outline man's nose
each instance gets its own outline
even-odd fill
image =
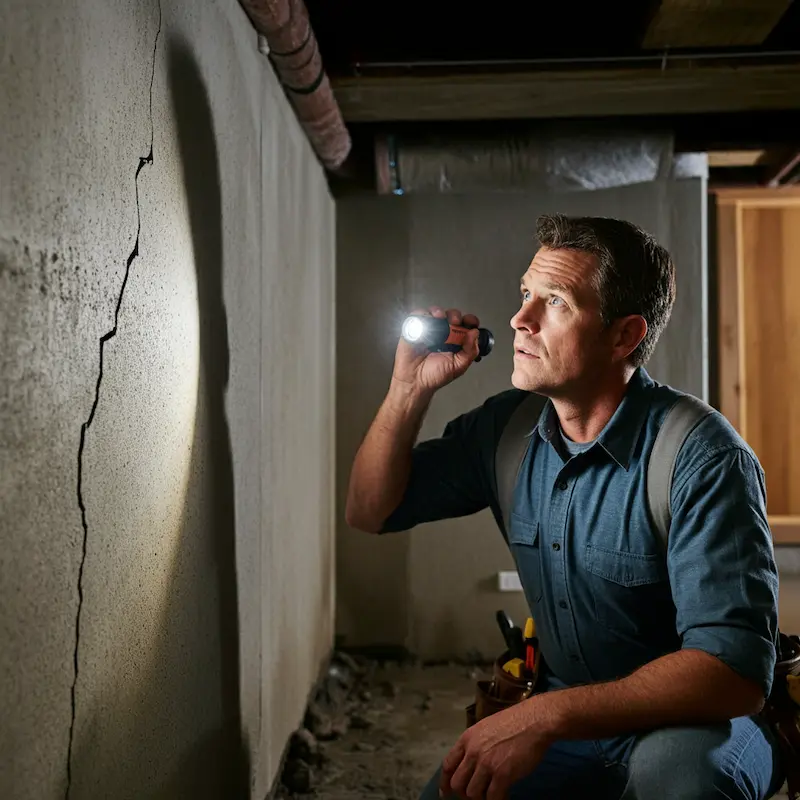
[[[510,324],[515,331],[526,331],[530,333],[538,332],[540,327],[538,319],[538,315],[534,309],[534,303],[525,303],[521,307],[511,319]]]

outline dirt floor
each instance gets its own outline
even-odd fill
[[[326,710],[321,702],[313,703],[306,717],[305,728],[297,733],[284,770],[283,783],[278,798],[313,797],[323,800],[416,800],[421,790],[465,727],[465,707],[472,701],[475,679],[485,676],[482,668],[456,665],[427,666],[359,662],[356,671],[343,664],[333,667],[342,671],[345,699],[335,697]]]
[[[292,738],[275,800],[316,798],[323,800],[417,800],[422,789],[465,727],[465,707],[473,701],[475,680],[488,677],[486,667],[449,664],[428,666],[415,663],[375,662],[336,653],[326,676],[310,703],[303,725]],[[779,794],[774,800],[787,800],[786,794]]]

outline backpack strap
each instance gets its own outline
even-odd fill
[[[714,410],[709,405],[690,395],[681,395],[669,409],[656,437],[649,459],[647,471],[647,499],[651,518],[666,551],[671,518],[671,484],[678,455],[687,438],[700,422]],[[502,515],[504,538],[507,534],[514,491],[521,466],[530,442],[529,435],[538,421],[547,400],[543,396],[531,393],[514,410],[501,435],[495,455],[495,466],[498,504]]]
[[[671,519],[671,484],[678,455],[687,438],[700,422],[714,410],[705,403],[690,395],[681,395],[668,411],[656,437],[649,459],[647,469],[647,497],[650,515],[666,552]]]
[[[502,531],[504,538],[508,539],[509,520],[516,483],[523,460],[530,443],[530,434],[537,422],[546,403],[546,397],[531,393],[516,407],[503,430],[495,454],[495,468],[498,504],[501,511],[503,524]]]

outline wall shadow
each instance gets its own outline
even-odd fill
[[[218,615],[221,669],[221,698],[224,718],[223,733],[226,753],[225,798],[248,798],[250,773],[248,751],[242,736],[242,719],[240,703],[240,633],[236,562],[236,531],[232,447],[225,405],[230,360],[227,319],[223,296],[222,208],[218,155],[212,113],[206,88],[193,52],[184,40],[173,39],[167,42],[169,92],[176,119],[179,151],[188,204],[190,228],[193,242],[199,308],[200,384],[206,416],[206,464],[211,473],[204,482],[213,496],[203,504],[209,509],[219,602]]]

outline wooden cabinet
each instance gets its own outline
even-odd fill
[[[717,193],[719,390],[720,408],[754,450],[766,473],[768,513],[775,543],[800,543],[800,191],[795,189],[761,190],[723,190]]]

